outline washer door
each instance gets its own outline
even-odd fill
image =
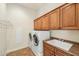
[[[36,34],[33,35],[34,41],[34,45],[37,46],[39,45],[39,41]]]

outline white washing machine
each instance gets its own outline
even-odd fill
[[[47,39],[50,38],[50,32],[49,31],[32,31],[32,41],[30,41],[31,45],[30,47],[32,49],[33,52],[36,56],[42,56],[43,55],[43,40],[46,40]],[[35,41],[35,38],[33,37],[33,35],[36,35],[37,36],[37,40]],[[35,42],[39,44],[35,44]],[[39,40],[37,41],[37,40]]]

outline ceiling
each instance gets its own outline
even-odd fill
[[[36,10],[40,9],[42,7],[48,3],[20,3],[21,6],[22,4],[22,6],[30,8]]]

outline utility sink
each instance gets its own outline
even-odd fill
[[[63,49],[67,51],[71,50],[70,49],[73,45],[74,44],[70,43],[58,40],[55,39],[51,40],[50,40],[46,42],[52,45]]]

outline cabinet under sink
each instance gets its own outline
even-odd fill
[[[74,44],[70,43],[58,40],[53,39],[53,40],[44,41],[43,46],[44,48],[43,53],[44,51],[44,56],[73,56],[73,54],[69,53],[68,52],[73,45]],[[67,52],[66,53],[66,51],[67,51]]]

